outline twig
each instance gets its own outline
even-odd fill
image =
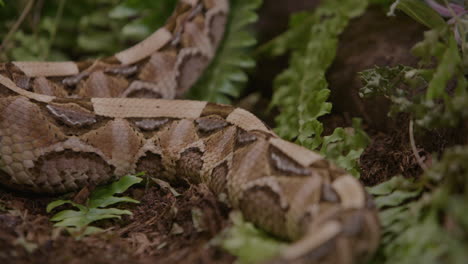
[[[51,32],[51,35],[49,40],[48,45],[42,57],[43,60],[46,60],[48,58],[50,51],[52,45],[55,39],[56,34],[58,25],[59,24],[62,17],[63,12],[66,0],[60,0],[58,9],[57,14],[56,14],[53,28]]]
[[[8,43],[10,39],[16,32],[24,20],[31,10],[34,4],[35,0],[29,0],[29,1],[18,19],[7,34],[2,43],[0,46],[0,53],[4,47],[5,48]]]
[[[428,168],[420,156],[416,146],[414,137],[414,133],[413,126],[414,128],[413,120],[410,120],[409,127],[409,134],[412,151],[419,165],[424,171],[428,170]]]
[[[41,18],[43,6],[44,6],[44,0],[38,0],[37,4],[35,5],[36,7],[33,16],[32,20],[34,25],[33,30],[35,39],[37,42],[39,31],[39,26]]]

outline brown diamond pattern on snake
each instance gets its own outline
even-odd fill
[[[234,152],[230,177],[228,183],[229,195],[234,207],[238,202],[239,197],[242,191],[242,186],[248,182],[261,178],[271,176],[270,168],[269,168],[267,155],[268,141],[260,139],[255,142],[243,148],[238,149]]]
[[[78,152],[70,150],[65,150],[58,152],[52,152],[40,157],[35,163],[35,166],[29,170],[34,178],[34,182],[37,183],[37,190],[56,193],[69,191],[78,189],[91,184],[95,185],[103,183],[113,178],[114,167],[110,165],[98,155],[94,153]]]
[[[177,86],[176,96],[179,97],[183,95],[188,89],[194,85],[198,78],[209,63],[209,59],[205,56],[198,52],[194,52],[186,53],[181,52],[181,56],[182,56],[181,60],[177,63],[176,67],[178,68],[178,73],[176,79],[178,85]]]
[[[138,79],[144,81],[157,83],[162,81],[166,78],[170,77],[173,73],[177,58],[177,54],[175,50],[168,50],[170,51],[157,52],[153,54],[150,58],[147,63],[145,63],[141,69],[140,73],[138,75]]]
[[[286,239],[284,230],[286,230],[286,219],[285,217],[287,208],[282,208],[281,203],[281,196],[268,185],[253,185],[253,186],[243,191],[239,203],[239,207],[246,218],[256,224],[261,224],[263,229],[276,235]],[[259,211],[263,211],[260,215]]]
[[[336,192],[340,198],[341,204],[340,204],[343,208],[348,209],[358,209],[366,207],[366,193],[361,183],[357,179],[350,175],[346,175],[338,178],[334,180],[331,184],[333,188]]]
[[[65,98],[55,97],[49,104],[66,105],[71,104],[76,105],[86,110],[94,113],[94,106],[91,100],[91,98]],[[97,119],[103,118],[105,117],[100,117]]]
[[[21,143],[34,142],[34,147],[38,148],[47,146],[65,139],[65,135],[62,134],[58,128],[48,123],[46,118],[42,113],[40,107],[23,97],[8,97],[6,98],[0,98],[0,112],[2,113],[0,116],[0,125],[2,129],[2,142],[8,137],[12,137],[12,143]]]
[[[196,132],[193,121],[185,119],[174,121],[168,125],[163,127],[157,134],[159,139],[160,144],[163,150],[169,151],[173,153],[178,153],[194,142],[196,142],[199,138]]]
[[[0,98],[3,98],[11,96],[16,96],[17,94],[0,83]]]
[[[125,95],[124,97],[133,98],[140,98],[159,99],[164,97],[159,93],[150,89],[144,88],[139,88],[137,89],[132,91]]]
[[[127,77],[132,75],[138,72],[138,65],[122,65],[124,66],[111,67],[104,70],[105,74],[106,73],[123,76]]]
[[[320,201],[320,195],[322,179],[317,174],[310,177],[299,177],[279,176],[271,177],[278,183],[280,191],[282,189],[282,198],[285,204],[288,204],[289,208],[288,215],[288,228],[286,232],[288,233],[291,239],[295,240],[301,237],[310,224],[310,220],[314,218],[313,209],[317,206]]]
[[[223,160],[234,151],[235,138],[236,134],[236,127],[232,126],[223,129],[215,133],[204,139],[205,151],[204,158],[204,162],[210,166],[205,168],[207,169],[211,169],[211,166],[218,163]]]
[[[116,119],[109,122],[105,125],[91,132],[85,134],[80,138],[84,141],[102,151],[110,161],[116,168],[115,174],[118,176],[129,173],[130,171],[134,169],[135,158],[139,150],[144,143],[144,136],[129,124],[126,120],[120,119]]]
[[[181,176],[191,183],[200,183],[201,181],[200,175],[203,164],[203,152],[199,148],[195,147],[191,147],[182,152],[179,159],[176,163],[176,169],[177,175]]]
[[[23,97],[9,97],[0,99],[0,129],[1,133],[0,152],[2,168],[13,177],[15,183],[20,184],[29,184],[33,182],[25,171],[29,168],[33,166],[33,162],[40,153],[41,148],[47,147],[66,139],[65,135],[56,126],[49,124],[47,119],[42,113],[39,107]]]
[[[207,21],[209,28],[208,33],[209,31],[209,36],[212,42],[214,47],[218,47],[220,42],[223,38],[223,34],[227,21],[227,16],[224,14],[218,14],[213,16]]]
[[[203,0],[202,2],[206,9],[211,9],[215,7],[216,5],[216,0]]]
[[[63,85],[70,87],[74,87],[75,86],[90,75],[91,74],[87,71],[83,71],[76,75],[70,76],[65,78],[61,81]]]
[[[224,119],[216,115],[210,115],[212,116],[208,116],[197,118],[195,121],[197,128],[199,133],[203,135],[207,135],[217,131],[229,125],[229,123]]]
[[[340,218],[342,221],[343,229],[342,231],[345,236],[356,236],[363,232],[364,224],[364,216],[363,211],[365,210],[349,210],[346,212],[342,212],[344,213],[340,214]]]
[[[208,186],[214,193],[219,195],[219,194],[227,192],[226,190],[227,176],[229,172],[227,161],[224,161],[213,169],[210,177]]]
[[[130,85],[122,94],[121,97],[138,98],[150,98],[157,99],[161,98],[168,99],[175,99],[175,94],[174,87],[169,83],[160,83],[158,84],[150,82],[135,80]]]
[[[31,88],[31,82],[32,78],[23,74],[12,73],[13,81],[17,86],[25,90],[30,90]]]
[[[336,237],[325,242],[319,246],[308,252],[303,256],[299,259],[303,259],[304,263],[343,263],[341,262],[337,262],[337,254],[332,254],[329,252],[336,251],[336,242],[338,238]]]
[[[340,222],[335,220],[324,222],[316,229],[310,229],[305,233],[303,235],[301,239],[284,250],[282,254],[285,263],[328,263],[350,263],[348,262],[339,262],[342,258],[339,251],[336,250],[336,246],[341,233],[342,228]],[[331,254],[332,251],[337,251],[337,254]]]
[[[97,122],[95,114],[87,109],[83,108],[78,105],[69,103],[70,104],[47,104],[46,109],[58,120],[69,126],[80,128],[85,126],[89,126]]]
[[[51,81],[44,77],[37,77],[39,78],[35,78],[32,86],[33,88],[33,92],[35,92],[41,94],[60,97],[66,97],[68,94],[66,90],[61,86]]]
[[[143,118],[132,120],[135,125],[140,129],[144,131],[153,131],[157,130],[162,127],[168,123],[169,123],[170,119],[165,117],[160,117],[158,118]]]
[[[218,104],[216,103],[208,102],[204,108],[201,114],[201,117],[213,115],[217,115],[223,118],[227,118],[231,112],[235,109],[234,107],[230,105]]]
[[[353,260],[360,259],[362,260],[369,252],[373,252],[378,245],[378,238],[366,237],[370,234],[378,234],[374,228],[378,228],[378,225],[376,221],[367,222],[367,216],[371,216],[373,215],[363,209],[351,210],[340,210],[339,213],[332,215],[326,219],[324,219],[322,223],[333,222],[339,221],[341,228],[340,236],[335,239],[335,246],[340,248],[336,251],[340,253],[334,261],[328,263],[354,263]]]
[[[78,83],[78,95],[85,97],[119,97],[123,92],[129,85],[128,81],[125,78],[107,75],[102,71],[96,71],[92,72],[87,80]]]
[[[286,173],[288,175],[293,175],[306,176],[311,175],[311,171],[309,168],[305,168],[275,147],[271,146],[269,148],[269,156],[272,167],[276,169],[278,174],[282,174]]]
[[[145,176],[147,176],[159,178],[163,177],[164,168],[162,162],[162,158],[160,154],[156,154],[150,151],[148,151],[137,161],[136,170],[138,172],[145,172]]]
[[[180,51],[182,55],[184,50],[195,50],[202,55],[208,58],[214,57],[214,48],[208,35],[204,33],[205,19],[201,16],[197,16],[194,20],[185,24],[183,33],[181,37],[181,46],[184,48]]]
[[[253,142],[257,141],[257,137],[254,133],[246,131],[242,129],[238,128],[237,132],[236,141],[236,147],[241,147]]]
[[[336,203],[340,203],[340,197],[330,184],[324,184],[322,185],[321,196],[321,200],[325,202]]]

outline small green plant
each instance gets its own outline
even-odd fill
[[[105,208],[111,205],[124,202],[139,203],[138,201],[128,197],[115,196],[124,192],[133,185],[141,182],[143,173],[139,173],[141,174],[125,176],[119,180],[111,184],[99,187],[94,190],[87,201],[85,205],[78,204],[70,200],[58,200],[50,203],[47,207],[47,212],[50,212],[54,209],[62,205],[69,204],[78,209],[79,210],[74,210],[70,209],[61,211],[55,214],[50,220],[55,223],[54,227],[63,227],[67,229],[70,234],[78,238],[96,233],[101,232],[101,228],[90,226],[94,222],[105,219],[119,219],[123,215],[131,215],[132,213],[128,210],[123,210],[115,208]]]
[[[176,0],[149,1],[145,0],[92,0],[70,1],[63,0],[52,1],[48,0],[41,4],[37,4],[38,1],[8,1],[6,5],[0,9],[0,38],[2,46],[0,50],[0,60],[4,61],[21,60],[51,60],[55,61],[76,60],[109,56],[127,47],[131,44],[142,40],[162,25],[172,12],[177,2]],[[23,20],[19,19],[21,17],[18,11],[24,12]],[[35,4],[33,8],[27,8],[30,2]],[[19,27],[13,27],[17,22]]]

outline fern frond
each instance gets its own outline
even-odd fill
[[[273,55],[285,53],[288,49],[293,51],[290,61],[290,66],[275,79],[272,106],[278,107],[281,113],[276,117],[277,127],[276,132],[285,139],[295,141],[300,144],[311,149],[317,149],[323,142],[322,134],[323,126],[317,119],[326,114],[330,113],[332,105],[327,100],[330,93],[325,76],[326,71],[335,58],[338,41],[338,37],[348,24],[349,20],[362,14],[367,6],[367,1],[353,0],[342,1],[335,0],[323,2],[313,13],[301,13],[293,17],[290,30],[271,43],[269,48]],[[287,44],[299,40],[304,45],[292,44]]]
[[[256,44],[256,40],[254,36],[248,29],[258,18],[255,11],[261,4],[263,0],[233,0],[231,3],[231,8],[229,20],[226,30],[224,39],[219,48],[216,57],[202,77],[190,91],[188,97],[194,99],[220,103],[230,103],[232,98],[238,98],[248,78],[246,72],[246,70],[255,66],[255,62],[249,52],[249,48]]]

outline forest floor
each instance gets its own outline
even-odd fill
[[[125,205],[133,212],[133,216],[126,216],[117,221],[111,220],[104,221],[99,227],[106,228],[106,232],[77,241],[62,231],[53,228],[45,209],[47,204],[57,198],[31,196],[0,189],[0,263],[16,264],[27,263],[70,263],[74,264],[123,263],[233,263],[236,258],[209,242],[224,228],[229,225],[229,209],[224,206],[203,186],[175,188],[181,195],[176,197],[170,190],[157,186],[131,188],[128,195],[142,202],[137,205]],[[351,117],[358,116],[363,118],[366,131],[373,141],[361,157],[361,181],[368,187],[387,180],[394,175],[401,174],[407,177],[418,177],[422,171],[411,148],[408,130],[408,118],[402,115],[393,120],[387,117],[389,104],[383,99],[361,100],[357,94],[360,84],[358,72],[376,65],[414,65],[417,60],[410,55],[410,48],[422,39],[424,28],[401,14],[398,19],[386,17],[384,11],[379,9],[369,9],[365,15],[353,21],[341,37],[337,57],[328,74],[328,78],[332,92],[333,113],[322,120],[325,125],[325,133],[331,133],[336,126],[350,126]],[[280,58],[273,61],[259,61],[256,70],[252,72],[247,94],[261,91],[261,100],[251,109],[273,127],[273,114],[265,114],[264,107],[271,95],[272,78],[287,65],[287,58]],[[460,142],[462,135],[456,131],[440,131],[436,133],[423,133],[417,136],[417,149],[424,162],[431,163],[431,153],[437,153],[446,147]],[[280,6],[267,2],[261,11],[258,26],[261,42],[281,32],[287,26],[287,15]],[[285,10],[291,12],[301,8],[302,3]],[[194,213],[202,211],[200,219],[194,221]],[[276,22],[269,23],[265,20],[273,15]],[[284,1],[300,3],[302,1]]]

